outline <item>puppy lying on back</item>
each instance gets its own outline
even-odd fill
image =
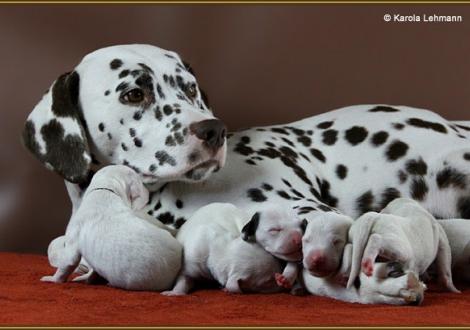
[[[303,233],[302,226],[302,222],[295,212],[282,209],[275,205],[270,204],[266,204],[261,212],[255,213],[251,220],[242,227],[242,237],[245,241],[258,244],[269,253],[278,258],[288,262],[282,274],[278,273],[275,276],[278,285],[287,288],[292,288],[298,275],[299,267],[299,263],[302,258],[302,237]]]
[[[348,283],[348,289],[352,286],[361,271],[368,276],[373,275],[376,258],[380,256],[388,260],[397,261],[404,265],[404,269],[412,271],[419,275],[423,275],[435,259],[439,281],[450,291],[459,292],[453,284],[451,273],[451,253],[446,234],[435,218],[415,201],[410,199],[400,198],[389,203],[381,213],[371,212],[365,214],[356,220],[352,226],[349,234],[353,247],[351,271]]]
[[[183,265],[173,290],[161,293],[165,295],[185,295],[193,288],[195,280],[215,280],[229,292],[233,293],[250,292],[261,292],[266,293],[280,291],[275,281],[274,274],[282,271],[282,265],[278,260],[263,249],[260,245],[246,242],[241,237],[240,228],[249,221],[248,215],[231,204],[221,203],[213,203],[199,209],[180,229],[177,235],[177,239],[184,246],[184,257]]]
[[[131,290],[165,290],[171,286],[181,266],[182,247],[170,233],[136,216],[135,211],[143,208],[148,203],[148,193],[138,176],[132,169],[124,166],[117,165],[103,168],[95,174],[87,190],[79,207],[72,217],[66,231],[65,237],[54,240],[49,249],[49,258],[52,264],[58,267],[54,276],[45,276],[40,280],[50,282],[65,282],[83,257],[94,271],[109,282],[110,286]]]
[[[470,281],[470,220],[464,219],[450,219],[446,220],[439,220],[438,222],[443,228],[447,235],[451,249],[452,259],[452,270],[454,278],[464,279],[462,280]]]
[[[423,301],[425,286],[412,271],[404,271],[403,266],[397,262],[375,262],[373,273],[370,277],[361,272],[354,282],[354,286],[346,288],[344,280],[344,276],[350,272],[352,255],[352,244],[346,244],[341,261],[341,266],[336,274],[332,274],[325,277],[318,277],[311,274],[309,270],[304,269],[302,276],[304,286],[311,294],[328,297],[348,302],[367,304],[384,304],[401,305],[408,304],[419,305]]]

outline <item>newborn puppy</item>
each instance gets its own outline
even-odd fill
[[[304,220],[304,224],[305,232],[302,239],[303,261],[304,268],[310,272],[313,276],[322,277],[329,276],[336,273],[340,266],[344,248],[348,240],[348,232],[353,222],[352,218],[347,216],[331,212],[317,215],[309,221]]]
[[[435,259],[439,280],[449,291],[459,292],[453,284],[451,273],[451,253],[446,234],[435,218],[423,208],[415,200],[400,198],[389,203],[381,213],[371,212],[365,214],[356,220],[350,230],[350,240],[353,245],[353,250],[351,271],[348,283],[348,289],[352,286],[362,267],[362,272],[368,276],[373,275],[375,259],[379,256],[388,260],[397,261],[403,264],[404,268],[422,276]]]
[[[297,278],[299,269],[298,263],[302,258],[302,237],[303,233],[302,226],[302,221],[295,212],[281,208],[276,205],[266,204],[262,211],[255,213],[249,222],[244,225],[242,229],[242,237],[245,241],[259,244],[267,252],[280,259],[288,262],[282,274],[278,273],[275,275],[278,285],[287,288],[291,288]]]
[[[195,280],[202,279],[215,280],[229,292],[233,293],[250,292],[260,292],[267,293],[281,290],[276,284],[274,274],[282,270],[280,262],[257,244],[248,243],[242,239],[240,229],[249,219],[248,215],[231,204],[223,203],[213,203],[199,209],[180,229],[177,235],[177,239],[184,246],[184,256],[183,266],[173,290],[161,293],[167,295],[185,295],[192,289]]]
[[[452,271],[455,278],[460,278],[466,281],[470,281],[470,221],[466,219],[450,219],[446,220],[440,220],[438,221],[445,231],[448,238],[451,249],[452,259]]]
[[[141,209],[148,203],[148,193],[138,176],[132,169],[120,165],[104,167],[95,174],[84,196],[80,206],[73,215],[67,227],[65,237],[54,240],[49,249],[51,262],[57,266],[57,272],[52,276],[45,276],[40,280],[50,282],[65,282],[83,257],[97,274],[106,279],[111,286],[131,290],[162,290],[167,289],[172,285],[181,265],[182,247],[170,233],[136,216],[134,212]]]
[[[311,293],[315,295],[324,296],[348,302],[367,304],[383,304],[402,305],[407,304],[418,305],[422,303],[424,296],[425,285],[419,281],[418,276],[411,271],[404,271],[402,265],[397,262],[375,262],[373,273],[370,277],[362,273],[356,279],[352,288],[346,288],[342,282],[338,280],[338,276],[332,275],[323,278],[312,276],[308,270],[304,268],[303,275],[303,281],[306,289]],[[348,273],[351,266],[352,248],[352,244],[346,244],[339,273]]]

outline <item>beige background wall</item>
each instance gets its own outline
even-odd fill
[[[158,5],[149,6],[136,5],[0,5],[0,217],[0,251],[30,251],[43,253],[49,241],[64,231],[68,218],[70,205],[61,178],[46,170],[21,147],[19,137],[25,118],[52,81],[60,74],[72,69],[87,52],[107,45],[127,43],[148,43],[179,52],[195,69],[200,83],[208,93],[213,108],[232,130],[253,125],[287,122],[343,106],[360,103],[380,103],[403,104],[431,109],[453,119],[470,119],[470,6],[386,5]],[[384,23],[384,13],[462,15],[465,22],[452,24]]]

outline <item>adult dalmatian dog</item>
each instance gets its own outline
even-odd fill
[[[96,169],[109,164],[124,164],[136,170],[152,192],[147,211],[164,223],[178,229],[195,210],[212,202],[229,202],[249,212],[255,212],[266,202],[277,203],[293,209],[306,220],[328,213],[330,217],[340,213],[355,217],[369,211],[378,211],[393,199],[399,197],[412,197],[438,218],[470,218],[470,122],[451,122],[430,111],[403,106],[375,105],[360,105],[343,108],[287,124],[254,128],[225,135],[225,127],[211,112],[191,70],[176,53],[148,45],[122,45],[100,49],[86,56],[72,72],[59,77],[28,117],[23,134],[25,146],[50,169],[54,170],[64,178],[75,209],[79,203],[81,194]]]

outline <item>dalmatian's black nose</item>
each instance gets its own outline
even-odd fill
[[[190,124],[190,131],[194,134],[200,139],[203,140],[210,149],[216,150],[223,146],[225,140],[226,132],[226,128],[223,122],[217,119],[210,119]]]

